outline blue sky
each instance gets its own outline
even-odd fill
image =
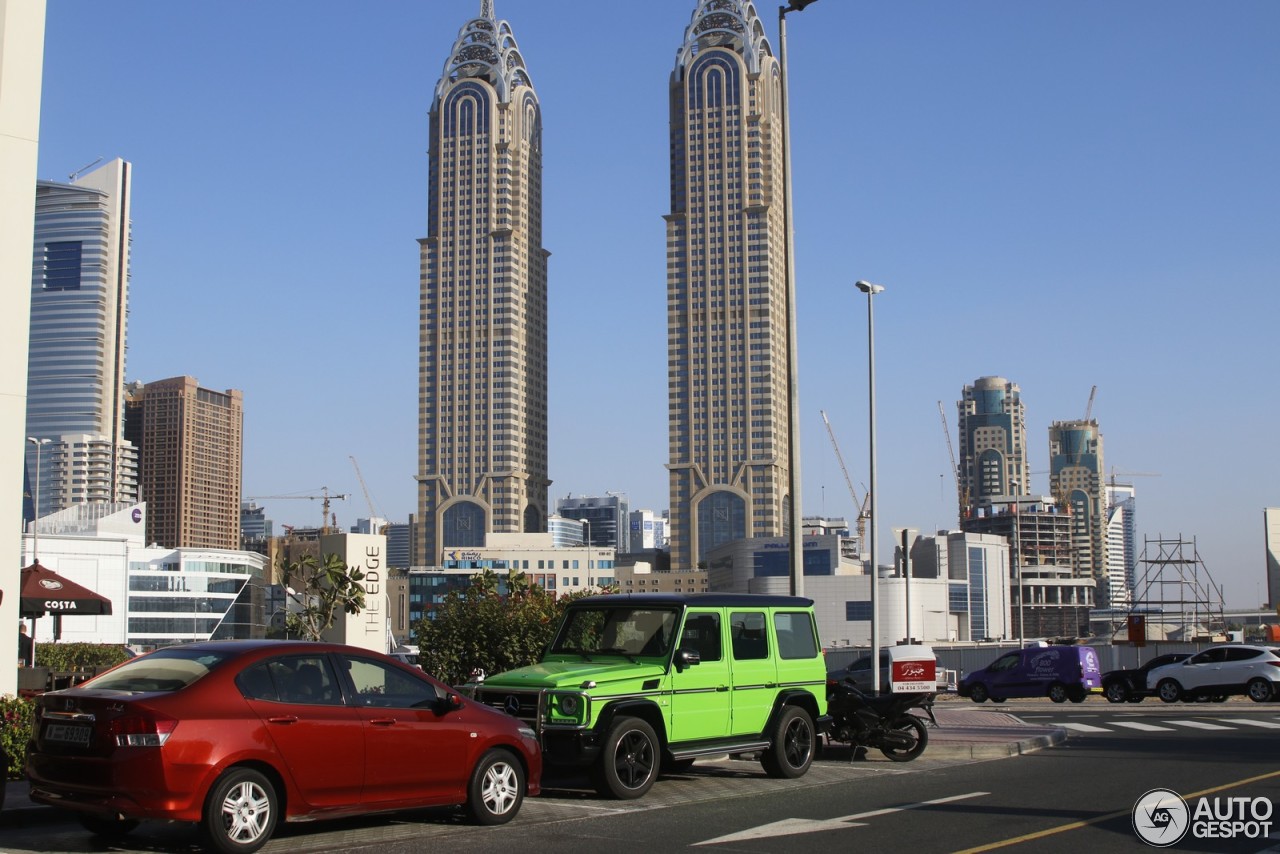
[[[875,304],[881,555],[895,526],[955,527],[955,490],[936,402],[942,400],[955,442],[955,401],[978,376],[1002,375],[1019,384],[1027,411],[1032,472],[1048,469],[1048,424],[1083,417],[1092,385],[1108,470],[1158,474],[1137,479],[1140,535],[1191,539],[1230,607],[1265,599],[1262,507],[1280,504],[1275,381],[1280,271],[1280,109],[1280,5],[1269,0],[1032,3],[822,0],[789,19],[804,513],[853,516],[853,506],[819,415],[827,411],[856,485],[867,479],[866,303],[852,283],[865,278],[887,286]],[[343,527],[370,513],[349,457],[356,456],[377,510],[399,521],[415,508],[418,243],[426,231],[427,131],[432,92],[459,27],[479,10],[479,1],[83,3],[49,0],[38,176],[59,181],[101,155],[134,163],[133,255],[128,378],[148,381],[181,374],[245,393],[244,495],[350,493],[333,505]],[[668,212],[667,83],[694,1],[495,0],[497,15],[512,23],[544,110],[544,244],[550,256],[550,463],[553,496],[627,492],[634,507],[667,507],[664,213]],[[277,523],[317,524],[318,501],[265,501]],[[776,47],[776,2],[759,6]]]

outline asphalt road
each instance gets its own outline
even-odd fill
[[[1222,808],[1226,798],[1265,799],[1268,809],[1280,800],[1280,705],[1234,700],[1225,704],[1128,704],[1113,706],[1097,701],[1057,706],[1043,701],[1020,701],[975,707],[1067,727],[1072,736],[1060,746],[1024,756],[981,762],[929,759],[898,765],[875,755],[853,763],[843,749],[828,751],[800,781],[782,781],[765,778],[758,763],[732,760],[700,764],[690,773],[661,780],[646,798],[632,802],[600,801],[577,779],[549,779],[543,797],[527,801],[513,824],[498,828],[469,827],[452,810],[429,810],[349,821],[288,826],[263,850],[267,852],[336,851],[421,852],[424,848],[483,852],[594,851],[818,852],[860,850],[939,852],[999,850],[1096,853],[1149,850],[1133,831],[1133,805],[1146,792],[1163,786],[1183,796],[1193,810],[1201,798]],[[80,852],[105,850],[74,823],[59,821],[2,830],[0,852]],[[1172,851],[1235,852],[1280,851],[1280,809],[1267,833],[1251,838],[1197,839],[1194,825]],[[190,852],[199,838],[186,826],[145,825],[114,851]]]

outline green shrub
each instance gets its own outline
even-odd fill
[[[0,728],[0,745],[7,760],[7,765],[4,769],[4,779],[19,779],[22,775],[22,769],[26,745],[32,734],[34,703],[23,698],[4,695],[0,697],[0,720],[3,724]]]
[[[94,668],[112,666],[127,660],[130,656],[123,645],[113,644],[69,643],[37,643],[36,648],[36,666],[47,667],[55,671],[69,671],[84,668]]]

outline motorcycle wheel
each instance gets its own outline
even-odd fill
[[[899,749],[882,747],[881,751],[888,759],[898,762],[904,762],[913,760],[921,755],[927,747],[928,739],[927,729],[921,720],[912,715],[904,715],[889,725],[890,730],[911,731],[916,740],[915,745],[908,749]]]

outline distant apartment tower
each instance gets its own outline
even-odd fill
[[[414,565],[438,565],[446,549],[483,546],[486,533],[544,532],[548,510],[547,407],[547,253],[542,246],[542,150],[540,105],[509,23],[495,19],[492,0],[483,0],[479,16],[463,25],[437,86],[430,113],[428,233],[420,242],[420,314],[417,532],[414,537]]]
[[[131,164],[117,158],[66,183],[37,181],[36,192],[27,383],[26,436],[50,440],[42,451],[27,443],[27,472],[35,473],[35,453],[41,452],[38,515],[47,515],[73,503],[88,501],[131,501],[137,499],[136,450],[124,437],[124,392],[130,260]]]
[[[556,511],[561,517],[587,522],[586,534],[591,538],[589,545],[601,547],[612,547],[619,553],[626,553],[630,551],[629,501],[623,496],[611,494],[604,496],[594,496],[568,497],[556,500]]]
[[[1106,513],[1106,564],[1112,607],[1126,607],[1132,604],[1132,593],[1136,580],[1139,549],[1137,541],[1136,512],[1136,490],[1132,485],[1113,483],[1105,487],[1107,508]]]
[[[958,438],[960,453],[958,477],[960,485],[961,517],[968,518],[976,506],[999,496],[1025,495],[1030,493],[1030,469],[1027,457],[1025,413],[1018,386],[1002,377],[988,375],[963,388],[963,399],[958,402]]]
[[[242,393],[238,390],[216,391],[200,387],[196,379],[186,376],[129,385],[130,420],[140,419],[142,436],[139,471],[140,499],[146,502],[148,539],[166,548],[199,548],[240,549],[240,534],[243,413]]]
[[[1275,609],[1280,616],[1280,506],[1263,509],[1266,570],[1267,607]]]
[[[667,518],[648,509],[633,510],[629,515],[629,549],[637,552],[665,548],[667,543]]]
[[[1106,503],[1103,472],[1103,442],[1096,420],[1053,421],[1049,429],[1050,459],[1050,490],[1059,505],[1071,513],[1072,567],[1077,578],[1091,578],[1097,581],[1097,603],[1099,607],[1112,607],[1112,594],[1123,595],[1124,579],[1118,579],[1114,592],[1108,576],[1107,558]]]
[[[670,213],[666,215],[667,258],[670,545],[673,570],[694,570],[711,550],[739,539],[788,536],[791,497],[788,493],[787,307],[780,69],[753,3],[743,0],[699,0],[677,55],[669,86]]]

